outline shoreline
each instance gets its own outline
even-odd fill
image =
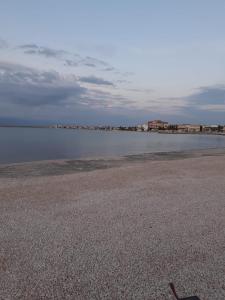
[[[182,132],[170,130],[146,130],[148,131],[142,130],[131,130],[111,129],[104,129],[96,128],[98,129],[88,128],[64,128],[66,127],[58,128],[52,127],[47,125],[39,126],[26,126],[20,125],[22,126],[8,125],[0,125],[0,128],[23,128],[42,129],[51,129],[70,130],[86,130],[93,131],[112,132],[122,132],[145,133],[152,134],[150,133],[170,134],[174,134],[193,135],[218,135],[225,136],[225,132],[212,131],[212,132],[205,131],[199,132]]]
[[[155,299],[168,300],[171,294],[167,284],[172,281],[181,296],[196,295],[205,300],[217,299],[221,300],[225,298],[224,283],[225,208],[224,203],[225,149],[210,149],[206,150],[135,155],[105,160],[101,159],[96,160],[39,162],[11,165],[0,167],[0,234],[1,238],[0,261],[0,276],[1,296],[5,299],[17,299],[18,295],[22,300],[39,299],[129,299]]]
[[[27,162],[17,163],[4,164],[0,164],[0,178],[10,178],[44,176],[56,176],[84,172],[89,172],[97,170],[101,170],[125,166],[151,161],[164,161],[185,159],[192,158],[198,158],[206,156],[221,156],[225,155],[225,148],[207,148],[209,149],[204,149],[181,151],[160,152],[148,153],[134,154],[122,156],[110,157],[87,158],[81,159],[67,159],[47,160]]]

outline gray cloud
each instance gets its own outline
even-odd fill
[[[67,66],[71,67],[75,67],[79,66],[79,63],[77,61],[69,59],[65,59],[64,61],[64,65]]]
[[[91,68],[97,68],[101,70],[101,71],[112,72],[117,72],[117,74],[119,74],[123,76],[127,76],[130,74],[128,73],[121,73],[112,66],[107,62],[103,60],[91,56],[87,56],[83,57],[80,54],[76,53],[72,53],[64,50],[51,48],[50,47],[40,46],[36,44],[32,43],[28,44],[19,45],[17,48],[21,49],[25,54],[32,55],[38,55],[44,57],[57,59],[65,64],[63,65],[69,67],[74,67],[83,66]]]
[[[115,71],[115,68],[110,66],[108,67],[107,67],[101,70],[109,72],[114,71]]]
[[[77,97],[81,96],[83,92],[82,88],[78,86],[71,87],[61,86],[63,87],[57,86],[41,86],[43,87],[37,86],[33,86],[28,84],[23,86],[16,84],[10,84],[2,86],[1,82],[0,84],[1,90],[0,97],[4,96],[5,100],[6,100],[15,104],[18,104],[22,106],[32,106],[36,107],[47,106],[54,106],[65,103],[72,97]]]
[[[72,99],[78,99],[86,94],[87,90],[79,85],[77,82],[65,82],[60,76],[57,72],[42,72],[28,68],[15,65],[6,66],[6,64],[0,64],[0,103],[5,103],[17,104],[21,106],[37,106],[39,107],[45,105],[60,105],[58,104],[66,103]]]
[[[155,91],[152,89],[136,88],[130,88],[125,90],[132,92],[145,93],[147,94],[152,93]],[[128,81],[124,80],[124,83],[131,83]]]
[[[214,86],[210,86],[202,87],[198,88],[196,92],[185,98],[190,102],[190,104],[193,103],[205,105],[212,104],[216,105],[225,104],[225,85],[216,85]]]
[[[0,38],[0,49],[7,48],[8,48],[8,44],[5,40]]]
[[[224,110],[225,108],[225,85],[221,84],[219,85],[215,85],[196,88],[192,94],[182,97],[170,97],[160,98],[157,100],[168,102],[169,104],[174,103],[178,106],[179,106],[185,110],[190,109],[193,111],[198,111],[203,110],[208,107],[209,109],[215,107],[219,107],[224,106]]]
[[[132,72],[122,72],[118,70],[114,70],[114,73],[118,75],[120,75],[124,77],[129,77],[134,75],[134,73]]]
[[[20,65],[0,62],[0,119],[7,118],[21,118],[29,120],[33,119],[40,120],[53,120],[54,118],[63,119],[75,117],[79,119],[83,118],[84,122],[87,115],[90,115],[94,120],[97,115],[114,114],[129,107],[133,102],[120,95],[114,95],[109,92],[105,92],[99,89],[93,89],[80,86],[79,81],[79,77],[71,76],[61,76],[58,72],[52,71],[40,71]],[[112,84],[99,78],[94,78],[94,83],[100,86],[102,84]]]
[[[213,123],[218,124],[218,123],[225,124],[225,85],[221,84],[219,85],[215,85],[196,88],[191,94],[183,97],[172,97],[162,98],[158,99],[160,103],[166,102],[169,109],[174,109],[177,113],[176,120],[179,122]]]
[[[98,77],[92,76],[88,76],[84,77],[80,77],[79,80],[81,82],[89,83],[97,85],[104,85],[111,86],[115,85],[111,82]]]
[[[141,106],[139,106],[137,101],[130,100],[121,95],[103,91],[99,87],[104,86],[113,86],[113,83],[104,79],[93,76],[80,77],[72,76],[62,76],[58,72],[52,71],[42,71],[18,65],[7,63],[0,63],[0,114],[2,118],[8,116],[15,117],[19,114],[31,115],[36,111],[38,117],[43,116],[50,119],[53,114],[58,117],[75,114],[77,115],[79,111],[89,113],[93,112],[94,114],[107,111],[108,115],[112,112],[115,114],[123,111],[124,114],[128,113],[135,114]],[[145,113],[152,111],[159,112],[165,110],[165,106],[170,108],[171,114],[173,109],[176,110],[176,104],[181,114],[187,112],[194,117],[206,115],[208,113],[203,111],[199,103],[206,99],[205,105],[211,104],[210,99],[215,99],[217,104],[221,104],[224,99],[224,86],[213,87],[206,87],[199,89],[191,95],[180,99],[175,98],[167,99],[151,100],[149,104],[145,104]],[[99,89],[86,88],[81,86],[79,82],[95,84]]]
[[[22,44],[24,45],[20,45],[19,48],[26,49],[40,49],[38,48],[40,47],[35,44]]]
[[[138,102],[129,99],[119,94],[115,94],[101,90],[101,85],[112,85],[112,82],[108,82],[104,79],[92,76],[88,77],[62,76],[58,72],[52,71],[41,71],[23,66],[14,64],[0,62],[0,118],[22,118],[44,120],[79,120],[86,124],[87,119],[93,121],[104,120],[120,120],[120,124],[126,119],[130,119],[137,120],[143,116],[147,118],[154,117],[158,117],[179,122],[201,122],[225,123],[225,119],[224,114],[225,110],[225,85],[219,85],[197,88],[192,94],[185,97],[177,98],[153,99],[148,102],[145,107],[137,106]],[[96,84],[95,88],[88,88],[80,86],[80,82],[86,82]],[[177,109],[179,113],[175,113]]]
[[[100,68],[105,67],[101,70],[106,71],[113,71],[114,69],[114,67],[113,67],[108,63],[104,61],[93,57],[87,56],[83,58],[79,61],[80,66],[81,65],[87,66],[93,68]]]
[[[81,65],[95,68],[100,67],[104,67],[107,69],[106,71],[114,70],[114,68],[112,67],[106,62],[102,60],[89,56],[84,57],[82,58],[79,54],[75,53],[71,53],[67,51],[63,50],[60,50],[42,46],[38,46],[37,44],[24,44],[17,47],[21,49],[22,49],[25,54],[36,55],[38,55],[43,56],[48,58],[51,57],[57,59],[63,60],[65,65],[67,66],[74,67]]]
[[[23,44],[25,45],[20,45],[19,48],[23,49],[23,50],[25,54],[29,54],[34,55],[32,54],[44,56],[48,58],[50,57],[57,58],[61,58],[65,53],[66,55],[66,51],[62,50],[53,49],[48,47],[39,46],[35,44]]]
[[[109,66],[110,65],[106,62],[102,60],[94,58],[94,57],[87,56],[84,58],[85,62],[93,63],[93,64],[105,66]]]
[[[23,83],[32,84],[50,84],[56,82],[60,80],[60,77],[58,73],[53,71],[49,72],[45,71],[39,72],[34,70],[30,68],[23,67],[19,65],[12,64],[6,63],[0,63],[0,81],[1,83],[14,84],[25,84]]]
[[[96,64],[83,61],[83,65],[93,68],[97,68],[97,65]]]

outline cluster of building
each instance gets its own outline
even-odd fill
[[[225,133],[225,125],[214,125],[194,124],[170,124],[170,123],[159,120],[148,121],[148,131],[168,132],[177,133],[202,133],[200,132],[207,133],[211,133],[215,132],[220,133]],[[143,129],[144,131],[146,127],[144,125]]]
[[[56,128],[73,129],[79,129],[96,130],[106,130],[110,131],[114,130],[129,131],[137,131],[137,126],[112,126],[104,125],[99,126],[81,125],[70,125],[56,124],[58,125],[53,125],[49,127],[52,128]],[[140,125],[144,128],[146,128],[145,125]]]
[[[78,125],[56,125],[50,126],[56,128],[77,129],[100,130],[113,130],[130,131],[134,131],[147,132],[147,131],[163,133],[210,133],[225,134],[225,125],[213,125],[191,124],[171,124],[167,122],[159,120],[153,120],[144,124],[135,126],[121,126],[117,127],[113,126],[92,126],[84,125],[86,126]]]

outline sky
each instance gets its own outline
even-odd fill
[[[141,124],[152,119],[161,119],[174,123],[225,124],[225,0],[163,0],[116,0],[112,1],[100,0],[66,0],[62,1],[48,0],[19,0],[0,0],[0,124],[46,124],[65,123],[96,125],[130,125]]]

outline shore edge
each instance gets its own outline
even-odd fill
[[[69,174],[81,172],[88,172],[96,170],[101,170],[116,167],[127,166],[133,164],[149,161],[163,161],[183,159],[203,157],[206,156],[221,156],[225,155],[225,148],[212,148],[210,149],[191,150],[183,151],[161,152],[150,153],[134,154],[123,156],[104,158],[105,157],[99,158],[71,159],[48,160],[44,161],[36,161],[19,163],[5,164],[0,164],[0,178],[11,178],[41,176],[49,176]]]

